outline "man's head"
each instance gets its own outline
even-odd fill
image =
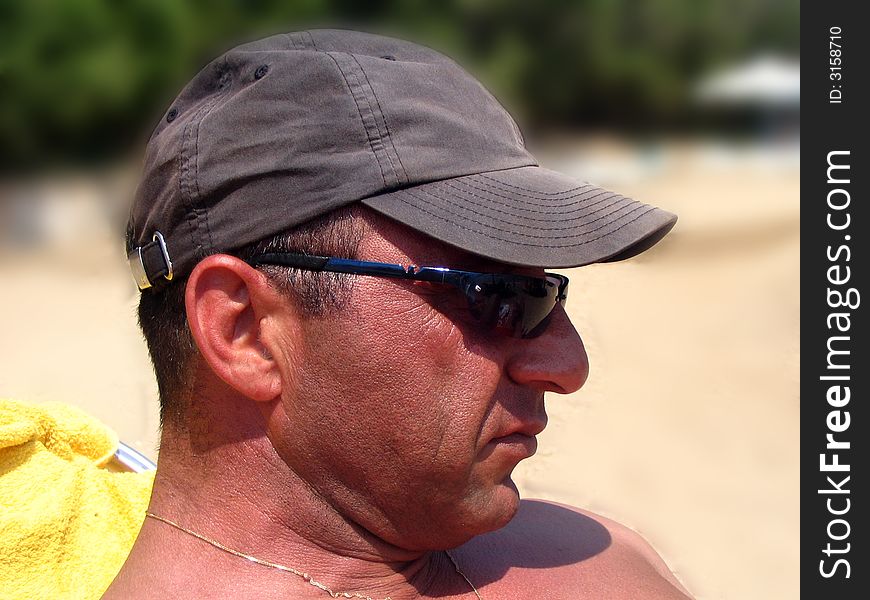
[[[544,391],[570,392],[579,388],[586,378],[587,364],[582,342],[561,307],[555,310],[546,332],[534,338],[518,339],[482,326],[470,316],[464,296],[456,290],[438,284],[353,275],[340,305],[319,316],[304,313],[296,296],[287,296],[269,276],[237,258],[219,254],[199,262],[190,276],[185,296],[189,325],[205,370],[200,375],[206,396],[217,393],[257,407],[263,419],[264,431],[282,462],[340,511],[393,544],[412,549],[450,547],[465,537],[505,525],[517,507],[517,494],[509,475],[519,461],[534,452],[534,436],[546,426]],[[445,265],[470,270],[538,276],[543,270],[506,267],[430,240],[366,208],[353,215],[362,232],[357,255],[368,260],[388,263]]]
[[[140,318],[157,372],[165,418],[182,427],[206,412],[208,397],[230,398],[261,417],[262,432],[283,462],[331,505],[383,539],[407,548],[447,547],[508,522],[518,501],[509,472],[534,450],[534,435],[546,425],[543,392],[569,393],[581,387],[588,373],[585,352],[555,293],[548,297],[553,312],[534,337],[512,337],[477,320],[461,290],[431,282],[311,271],[255,263],[263,253],[290,253],[531,277],[540,281],[526,290],[496,276],[498,291],[466,290],[496,299],[495,306],[522,307],[510,294],[532,295],[546,288],[544,269],[626,258],[654,244],[673,226],[674,215],[538,167],[512,119],[476,81],[443,55],[406,42],[353,32],[316,31],[277,36],[235,49],[205,68],[182,92],[150,139],[145,171],[128,228],[128,252],[141,291]]]

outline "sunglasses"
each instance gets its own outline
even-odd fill
[[[340,273],[417,281],[448,285],[457,288],[466,298],[471,316],[484,327],[515,338],[535,338],[546,330],[555,307],[567,300],[568,278],[562,275],[548,273],[542,278],[511,274],[484,273],[436,267],[421,267],[327,257],[285,253],[266,253],[254,257],[248,261],[254,267],[265,265],[289,267],[303,270]]]

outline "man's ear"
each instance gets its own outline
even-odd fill
[[[257,401],[271,401],[281,393],[281,372],[271,353],[262,343],[261,327],[273,321],[269,318],[282,307],[286,310],[286,301],[281,303],[279,295],[263,274],[238,258],[221,254],[207,256],[195,266],[188,280],[185,296],[185,303],[190,330],[202,356],[213,372],[228,385],[243,395]]]

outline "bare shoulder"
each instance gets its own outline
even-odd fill
[[[545,596],[555,598],[584,598],[685,600],[690,597],[656,551],[635,531],[614,521],[578,508],[541,500],[523,500],[516,516],[506,527],[473,539],[455,552],[467,573],[471,571],[483,588],[489,588],[491,597],[502,597],[508,590],[516,598],[535,598]]]

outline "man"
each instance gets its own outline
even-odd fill
[[[674,215],[537,167],[511,117],[471,76],[433,50],[392,39],[348,31],[315,31],[276,36],[234,49],[201,71],[180,94],[149,141],[145,171],[128,228],[129,257],[141,289],[140,320],[158,376],[163,426],[158,470],[146,523],[106,598],[608,598],[685,598],[682,588],[658,556],[635,533],[611,521],[563,505],[519,500],[510,471],[536,450],[535,437],[545,426],[544,392],[571,393],[588,377],[585,349],[562,307],[568,280],[542,270],[630,257],[655,243],[674,225]]]

